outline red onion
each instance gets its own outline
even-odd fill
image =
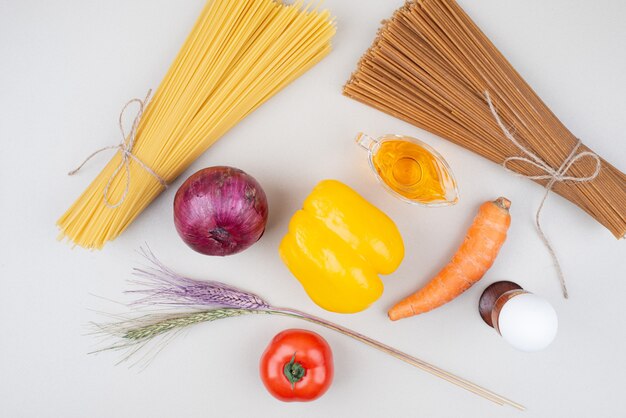
[[[209,255],[227,256],[241,252],[259,240],[264,232],[268,216],[268,205],[266,195],[258,182],[252,177],[239,169],[223,166],[202,169],[189,177],[177,191],[174,202],[174,220],[177,231],[185,243],[198,252]]]

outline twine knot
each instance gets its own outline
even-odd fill
[[[542,240],[550,253],[557,271],[561,285],[564,298],[568,299],[568,292],[564,275],[559,260],[553,247],[542,229],[540,221],[540,215],[547,199],[554,185],[559,182],[590,182],[597,178],[600,172],[602,164],[600,157],[595,153],[588,151],[577,153],[583,141],[578,140],[576,145],[568,156],[563,162],[560,167],[556,169],[552,167],[537,155],[521,144],[503,123],[491,99],[489,92],[485,90],[484,94],[492,114],[495,120],[505,136],[509,140],[521,151],[528,157],[522,157],[516,156],[505,159],[502,165],[506,170],[512,172],[517,175],[534,180],[549,180],[545,187],[546,191],[535,215],[535,224]],[[568,175],[569,171],[574,164],[584,158],[591,158],[595,160],[596,164],[594,172],[588,176],[576,176]],[[545,173],[538,175],[523,175],[509,168],[508,164],[514,161],[521,162],[532,165]]]
[[[125,104],[122,109],[119,116],[119,127],[123,138],[119,144],[104,147],[94,152],[90,155],[75,169],[69,172],[68,175],[73,175],[82,169],[85,164],[98,154],[104,151],[111,150],[116,150],[120,152],[121,158],[120,163],[111,175],[103,192],[103,200],[106,206],[110,208],[117,208],[124,202],[128,194],[131,180],[130,165],[131,159],[137,163],[160,183],[164,188],[168,187],[168,183],[151,168],[132,153],[136,138],[138,127],[151,95],[152,90],[149,90],[144,100],[137,98],[132,99]],[[114,203],[109,200],[109,190],[113,181],[123,168],[126,174],[125,190],[120,199]],[[131,131],[127,134],[124,128],[123,118],[127,110],[132,103],[137,103],[139,107],[132,124]]]

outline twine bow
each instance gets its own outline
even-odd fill
[[[536,227],[541,238],[548,250],[553,260],[561,285],[564,298],[568,299],[568,292],[564,275],[558,258],[552,245],[543,231],[541,226],[540,219],[541,212],[550,193],[555,184],[559,182],[577,182],[581,183],[593,181],[599,175],[601,168],[601,160],[599,156],[592,152],[588,151],[577,153],[582,143],[579,139],[574,148],[558,169],[552,167],[542,159],[527,148],[520,144],[503,123],[491,99],[489,92],[485,91],[484,93],[491,112],[495,120],[505,136],[508,139],[528,157],[520,157],[516,156],[505,159],[502,165],[506,170],[518,175],[534,180],[549,180],[545,187],[546,191],[542,199],[535,216],[535,221]],[[593,174],[589,176],[576,176],[568,175],[569,171],[574,164],[585,157],[593,158],[596,162],[596,167]],[[539,169],[545,173],[540,175],[523,175],[509,168],[508,164],[513,161],[523,162],[533,166]]]
[[[152,90],[149,90],[145,99],[135,98],[127,102],[122,109],[119,116],[119,127],[123,138],[119,144],[104,147],[94,152],[90,155],[75,169],[69,172],[68,175],[73,175],[82,169],[85,164],[98,154],[104,151],[111,150],[118,150],[121,155],[121,159],[120,163],[111,175],[103,192],[103,199],[106,206],[110,208],[117,208],[124,202],[128,194],[131,180],[130,165],[130,161],[133,160],[158,181],[164,188],[168,187],[168,183],[151,168],[132,153],[136,138],[137,129],[151,95]],[[126,180],[124,192],[120,199],[116,202],[112,203],[109,198],[109,190],[113,181],[123,168],[126,174]],[[132,103],[137,103],[139,108],[133,121],[130,133],[127,135],[124,127],[123,118],[125,113]]]

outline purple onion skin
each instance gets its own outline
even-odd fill
[[[251,176],[238,169],[225,166],[217,166],[203,169],[195,173],[184,182],[177,192],[174,201],[174,222],[179,235],[187,245],[199,253],[216,256],[226,256],[238,253],[246,249],[259,240],[264,232],[268,216],[268,205],[265,193],[258,182]]]

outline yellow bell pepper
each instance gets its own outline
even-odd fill
[[[313,301],[326,310],[341,313],[354,313],[364,310],[382,295],[384,285],[377,274],[389,274],[396,270],[404,256],[403,240],[394,222],[385,214],[343,183],[331,179],[319,183],[305,201],[301,210],[297,211],[291,220],[288,232],[281,242],[279,250],[282,260],[302,285]]]

